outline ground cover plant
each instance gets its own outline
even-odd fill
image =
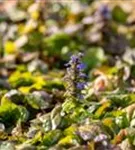
[[[135,48],[135,2],[131,1],[122,0],[110,2],[109,0],[98,2],[100,1],[77,0],[79,1],[55,1],[55,2],[44,0],[29,1],[17,0],[9,0],[5,1],[0,1],[0,92],[0,150],[135,150]]]

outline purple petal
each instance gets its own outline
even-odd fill
[[[77,89],[82,90],[84,89],[85,83],[77,83]]]
[[[81,94],[79,94],[78,97],[80,99],[84,99],[84,96]]]
[[[76,55],[72,55],[74,56],[71,56],[71,61],[73,62],[77,62],[78,61],[78,57]]]
[[[71,65],[70,63],[67,63],[63,66],[68,67],[72,66]]]
[[[78,65],[77,64],[77,69],[80,70],[84,70],[86,67],[86,65],[82,63]]]
[[[80,73],[79,77],[82,78],[87,78],[87,75],[83,73]]]
[[[104,18],[109,19],[111,15],[110,12],[110,11],[107,5],[102,5],[104,6],[101,6],[99,10],[101,14]]]
[[[107,139],[107,136],[105,134],[101,134],[97,136],[96,136],[94,140],[95,142],[99,142]]]

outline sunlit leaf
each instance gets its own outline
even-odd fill
[[[47,146],[51,146],[57,143],[59,139],[60,139],[62,135],[61,131],[57,129],[58,130],[53,130],[45,134],[45,136],[43,138],[43,144]]]

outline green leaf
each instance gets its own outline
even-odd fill
[[[5,96],[7,95],[3,96],[2,100],[1,100],[0,115],[0,120],[8,126],[9,125],[11,125],[17,122],[17,121],[24,122],[28,119],[29,114],[26,108],[22,106],[19,106],[15,104],[10,100]]]
[[[43,144],[47,146],[51,146],[57,143],[58,141],[61,137],[62,136],[62,132],[60,130],[56,129],[57,130],[53,130],[45,134],[45,136],[43,138]]]
[[[99,65],[105,61],[106,59],[106,57],[104,53],[103,49],[102,49],[99,47],[93,47],[89,49],[86,51],[86,52],[85,56],[83,60],[86,65],[87,63],[87,67],[91,69]]]
[[[70,115],[65,115],[67,116],[63,116],[61,119],[61,121],[59,127],[59,128],[64,129],[71,125],[72,123],[72,119],[71,121]]]
[[[129,127],[131,128],[127,128],[126,130],[127,134],[127,136],[131,144],[135,146],[135,128]]]
[[[33,108],[36,109],[44,109],[49,108],[50,104],[49,105],[49,101],[46,100],[46,101],[41,97],[42,96],[37,94],[31,93],[33,94],[27,94],[25,97],[25,102]]]
[[[109,107],[110,109],[111,104],[110,101],[108,101],[104,103],[96,110],[98,111],[96,111],[94,116],[97,118],[99,118],[103,116],[106,112]]]
[[[0,150],[15,150],[15,148],[14,144],[11,143],[6,141],[7,142],[4,142],[0,143]]]
[[[29,113],[27,109],[25,107],[21,106],[18,107],[20,115],[19,120],[21,122],[26,122],[27,121],[29,117]]]
[[[86,110],[82,107],[78,107],[74,109],[74,111],[70,116],[73,122],[77,122],[80,123],[85,120],[85,117],[86,119],[89,115],[90,114],[86,111],[88,110]]]
[[[129,126],[129,122],[126,116],[126,114],[123,114],[123,115],[116,117],[115,121],[117,126],[121,129],[124,128],[128,127]]]
[[[2,106],[1,104],[0,111],[0,120],[6,125],[11,125],[16,122],[19,118],[20,117],[20,113],[18,108],[17,105],[16,105],[10,101],[8,99],[7,102],[6,100]]]
[[[108,95],[107,98],[113,102],[111,103],[115,106],[120,107],[125,107],[133,103],[134,103],[134,94],[110,94],[112,95]]]
[[[11,101],[16,104],[22,104],[24,101],[24,95],[18,91],[14,89],[12,90],[11,90],[5,94],[1,101],[1,104],[5,104],[3,103],[8,100]]]
[[[46,49],[48,50],[48,54],[51,55],[55,55],[53,54],[57,55],[60,55],[61,53],[61,49],[65,46],[69,45],[70,39],[69,35],[68,35],[64,33],[58,33],[54,34],[49,37],[45,38],[44,43],[45,41]]]
[[[71,125],[71,126],[65,129],[64,131],[64,135],[67,135],[65,136],[70,135],[75,135],[77,131],[77,125]]]
[[[124,13],[124,10],[119,6],[115,6],[112,11],[112,16],[114,20],[120,23],[126,23],[126,22],[128,15],[125,11]]]
[[[66,114],[73,112],[76,107],[78,106],[78,103],[74,100],[71,99],[67,99],[62,105],[62,112],[64,113],[68,113]]]
[[[13,86],[11,87],[17,88],[21,86],[28,86],[32,85],[33,82],[34,84],[34,79],[31,73],[27,72],[22,73],[18,71],[17,71],[13,73],[12,73],[8,80],[9,80],[9,83]]]
[[[80,140],[79,137],[78,137],[74,135],[69,135],[61,139],[58,143],[58,145],[67,147],[79,145],[80,144]]]
[[[56,129],[59,125],[61,121],[61,114],[60,116],[61,109],[61,105],[58,105],[52,110],[51,115],[52,129],[52,130]]]

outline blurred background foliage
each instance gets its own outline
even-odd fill
[[[10,2],[7,0],[0,2],[0,13],[1,11],[0,20],[0,48],[1,60],[13,66],[14,62],[17,62],[18,64],[26,62],[31,58],[30,55],[34,55],[32,59],[38,58],[49,65],[49,68],[55,67],[58,68],[63,68],[63,64],[71,54],[77,51],[81,51],[86,53],[84,60],[88,66],[88,70],[96,66],[100,66],[101,64],[105,63],[109,65],[114,65],[118,57],[127,61],[129,61],[128,57],[124,58],[125,54],[130,53],[130,59],[134,59],[134,48],[135,46],[134,41],[135,35],[134,24],[135,15],[134,6],[134,2],[122,1],[100,1],[102,2],[88,0],[72,1],[55,1],[57,2],[42,0],[44,1],[35,1],[31,0],[27,1],[17,0],[11,0]]]

